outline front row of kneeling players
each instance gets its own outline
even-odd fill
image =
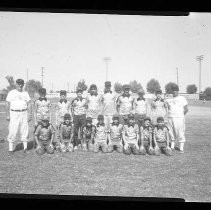
[[[135,124],[135,119],[133,114],[128,114],[128,123],[124,125],[120,124],[118,115],[113,115],[113,121],[108,128],[104,122],[104,116],[99,114],[98,118],[98,122],[96,126],[92,125],[92,118],[88,117],[87,116],[85,125],[83,125],[82,130],[82,135],[81,146],[84,151],[99,152],[100,150],[105,153],[115,150],[118,152],[123,153],[128,155],[132,153],[136,155],[144,155],[147,153],[151,155],[160,155],[161,151],[168,156],[172,155],[172,152],[169,146],[169,139],[168,128],[165,126],[163,117],[157,117],[157,125],[152,126],[150,118],[146,117],[141,125]],[[48,118],[44,117],[41,124],[38,125],[35,131],[35,138],[37,146],[36,149],[37,154],[41,155],[46,152],[50,154],[54,152],[53,140],[55,136],[55,131],[53,127],[49,122]],[[58,141],[54,149],[64,152],[74,152],[73,146],[74,126],[71,121],[71,117],[70,114],[65,114],[64,118],[64,122],[59,126],[59,143]]]

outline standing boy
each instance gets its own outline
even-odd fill
[[[52,124],[49,123],[49,117],[47,116],[42,116],[42,120],[40,124],[37,127],[35,131],[35,139],[37,146],[36,150],[35,150],[38,155],[43,155],[45,152],[49,154],[53,154],[54,152],[54,148],[52,143],[55,135],[55,131],[52,125]]]
[[[6,118],[9,122],[9,132],[7,140],[8,140],[9,144],[9,152],[13,154],[14,148],[14,143],[16,140],[16,136],[18,132],[20,125],[20,129],[21,141],[23,142],[24,152],[25,154],[27,151],[27,146],[29,130],[28,122],[31,120],[32,114],[30,99],[28,92],[23,91],[24,81],[23,79],[17,79],[16,82],[16,89],[10,91],[7,96],[6,101]]]
[[[179,149],[180,153],[184,153],[184,144],[186,140],[185,137],[185,115],[187,114],[188,110],[188,105],[187,101],[183,96],[179,96],[179,89],[178,85],[175,84],[174,88],[173,86],[173,98],[169,99],[167,99],[168,112],[168,116],[169,132],[171,140],[171,149],[174,150],[175,148],[175,142],[178,141],[179,143]]]
[[[127,119],[128,115],[132,112],[133,108],[133,106],[134,98],[129,94],[130,88],[130,86],[128,85],[123,85],[123,89],[124,93],[118,97],[117,101],[117,105],[116,106],[117,112],[120,116],[120,123],[124,125],[125,124],[127,124]]]
[[[77,149],[80,144],[81,146],[80,138],[81,140],[81,135],[82,127],[86,122],[86,114],[87,104],[86,106],[87,101],[86,99],[82,97],[83,91],[83,90],[79,88],[76,90],[77,96],[75,99],[74,98],[71,104],[72,108],[73,117],[74,129],[74,139],[73,146],[74,144],[74,149]]]
[[[130,155],[132,152],[134,155],[138,155],[140,154],[139,149],[138,143],[139,141],[139,128],[138,124],[135,123],[135,116],[133,114],[129,114],[128,117],[128,122],[123,127],[123,141],[124,145],[123,150],[124,154]]]

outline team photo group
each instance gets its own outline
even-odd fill
[[[123,94],[117,94],[111,90],[112,86],[111,81],[105,81],[104,94],[99,94],[97,86],[94,84],[90,85],[88,93],[85,98],[82,89],[77,88],[76,92],[77,96],[72,99],[67,99],[67,91],[63,90],[60,91],[60,98],[56,104],[51,103],[46,96],[46,88],[39,89],[39,98],[32,104],[29,94],[23,88],[25,83],[23,79],[16,79],[16,89],[10,91],[7,96],[6,101],[6,118],[9,123],[9,133],[7,138],[9,145],[9,154],[14,154],[17,140],[17,133],[20,132],[20,139],[23,144],[23,152],[28,154],[29,130],[29,122],[33,120],[34,127],[33,134],[33,148],[38,155],[43,155],[44,153],[53,154],[55,150],[62,153],[67,152],[72,152],[79,150],[96,153],[101,152],[106,153],[110,153],[114,151],[128,155],[132,154],[137,155],[159,155],[164,154],[170,157],[175,152],[184,153],[185,135],[185,116],[188,111],[188,106],[187,101],[184,97],[179,95],[179,88],[176,84],[173,88],[172,97],[166,99],[161,90],[157,90],[153,100],[148,100],[143,89],[138,90],[137,97],[130,93],[130,85],[123,85]]]

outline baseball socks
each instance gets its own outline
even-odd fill
[[[25,150],[27,150],[27,142],[23,142],[24,151]]]
[[[184,142],[181,142],[179,145],[179,148],[180,150],[182,154],[184,150]]]
[[[14,143],[13,142],[9,142],[9,152],[13,152],[14,150]]]
[[[175,142],[171,142],[171,149],[174,150],[175,148]]]

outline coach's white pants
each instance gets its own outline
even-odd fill
[[[186,141],[185,138],[185,117],[169,117],[168,119],[169,129],[169,133],[171,141],[175,142],[176,141],[180,142],[181,143]]]
[[[9,132],[7,140],[11,143],[12,143],[17,139],[15,139],[19,129],[19,125],[20,127],[20,131],[21,141],[26,142],[27,142],[28,138],[29,127],[28,126],[28,112],[26,111],[20,112],[10,111],[10,117],[9,128]]]

